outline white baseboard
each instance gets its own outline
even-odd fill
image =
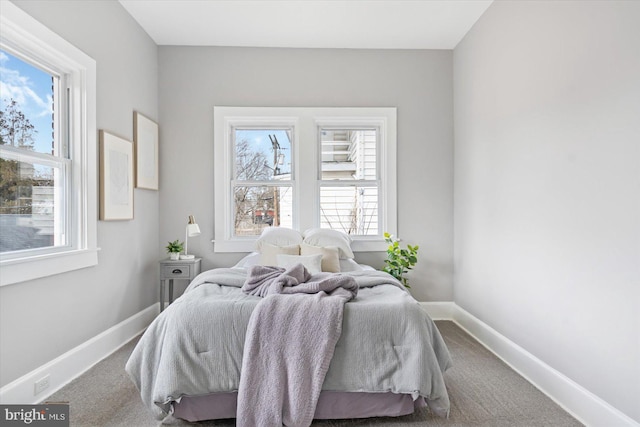
[[[587,426],[602,427],[614,426],[619,427],[638,427],[640,424],[606,402],[542,361],[451,301],[451,320],[467,332],[493,353],[581,422]],[[426,303],[429,307],[434,303]]]
[[[68,383],[85,372],[97,363],[107,357],[144,330],[158,314],[160,310],[158,302],[114,326],[40,367],[8,384],[0,389],[0,404],[36,404],[44,400]],[[34,395],[34,383],[46,375],[50,375],[48,388],[37,395]]]
[[[453,320],[453,315],[456,305],[454,302],[420,302],[420,305],[426,310],[430,317],[434,320]]]
[[[421,304],[434,320],[451,320],[476,339],[488,349],[580,421],[586,425],[597,427],[602,426],[639,427],[638,423],[595,395],[551,367],[502,335],[486,324],[452,302],[422,302]],[[42,401],[115,351],[146,328],[159,312],[159,304],[154,304],[57,358],[25,375],[0,389],[0,404],[35,404]],[[34,397],[34,382],[50,374],[50,385],[48,389]]]

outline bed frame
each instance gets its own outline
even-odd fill
[[[426,403],[421,396],[415,402],[410,394],[381,393],[351,392],[322,391],[317,404],[314,419],[347,419],[377,417],[381,416],[394,417],[412,414],[415,410],[425,407]],[[236,418],[237,392],[216,393],[200,396],[184,396],[178,401],[174,401],[172,405],[174,418],[179,418],[191,422],[215,419],[225,419]]]

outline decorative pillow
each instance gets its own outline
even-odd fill
[[[258,251],[262,252],[262,245],[265,243],[276,246],[287,246],[298,245],[302,242],[303,238],[300,232],[286,227],[268,227],[263,230],[261,235],[256,242],[256,246]]]
[[[303,242],[301,245],[301,255],[307,255],[322,254],[322,261],[321,266],[323,272],[340,272],[339,251],[338,247],[322,247],[312,246],[307,244]]]
[[[297,264],[303,264],[309,272],[309,273],[314,274],[322,272],[321,266],[322,254],[310,255],[305,256],[297,255],[289,255],[280,254],[276,255],[278,267],[283,267],[287,269]]]
[[[355,258],[350,246],[352,239],[347,234],[336,230],[315,228],[304,231],[304,243],[312,246],[325,247],[338,247],[340,254],[340,258]]]
[[[281,254],[292,255],[299,255],[300,248],[299,245],[281,246],[277,246],[266,243],[263,242],[262,247],[260,261],[260,265],[273,266],[277,266],[277,255]]]

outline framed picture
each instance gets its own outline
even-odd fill
[[[134,168],[133,161],[133,143],[100,129],[100,220],[124,220],[133,219],[133,172]]]
[[[136,168],[136,188],[158,190],[159,174],[158,157],[158,124],[138,112],[134,112],[134,135]]]

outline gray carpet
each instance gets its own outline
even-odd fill
[[[437,325],[445,339],[453,359],[453,367],[445,373],[445,379],[451,402],[451,413],[449,419],[443,419],[433,416],[425,409],[406,417],[331,421],[315,421],[312,426],[329,427],[372,426],[379,427],[432,426],[445,426],[449,427],[466,426],[508,427],[515,426],[578,426],[582,425],[452,322],[438,320]],[[137,341],[136,338],[46,400],[50,401],[70,401],[70,426],[116,426],[139,427],[160,425],[142,404],[137,391],[124,371],[124,365]],[[172,420],[169,425],[182,426],[192,425],[229,427],[236,425],[232,420],[213,421],[198,423],[190,423],[179,420]]]

